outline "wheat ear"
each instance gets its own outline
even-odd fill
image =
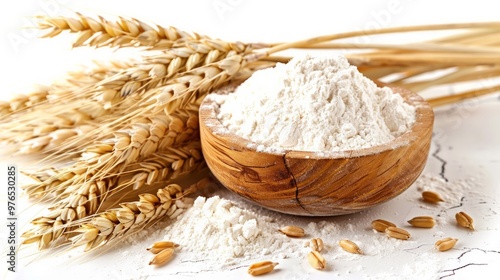
[[[86,88],[92,87],[100,81],[119,72],[123,67],[130,67],[128,63],[114,61],[106,64],[98,64],[90,70],[67,73],[65,80],[57,82],[34,93],[6,102],[6,106],[2,107],[5,114],[0,117],[0,129],[4,132],[0,136],[0,141],[8,142],[17,153],[26,154],[41,152],[63,152],[74,147],[83,141],[75,141],[75,139],[81,139],[91,131],[95,131],[95,128],[113,113],[119,114],[121,107],[107,108],[105,103],[100,100],[93,99],[85,92]],[[126,108],[131,105],[123,103],[121,108]]]
[[[101,206],[111,196],[119,196],[120,194],[148,186],[156,186],[203,168],[204,164],[201,154],[200,143],[196,141],[182,148],[176,149],[170,149],[161,154],[154,155],[147,160],[136,164],[121,174],[112,176],[102,180],[86,182],[81,185],[72,187],[63,191],[66,195],[65,199],[60,200],[50,208],[50,212],[43,216],[35,218],[32,222],[34,228],[22,235],[32,241],[40,241],[39,249],[49,248],[54,240],[55,243],[62,234],[74,228],[74,223],[91,215],[98,213]]]
[[[103,213],[87,222],[82,222],[81,226],[74,231],[77,235],[72,238],[73,246],[78,246],[85,245],[85,251],[87,251],[99,248],[111,242],[132,234],[157,221],[165,217],[174,218],[183,213],[190,203],[183,200],[187,195],[202,189],[211,181],[208,179],[203,179],[183,191],[180,185],[174,184],[169,185],[165,188],[159,189],[156,195],[148,194],[139,195],[139,201],[120,204],[120,208],[111,209]]]
[[[0,121],[4,121],[3,119],[11,116],[13,114],[25,110],[35,107],[38,104],[45,102],[47,99],[48,91],[43,88],[28,94],[21,94],[13,98],[9,101],[0,101]]]
[[[38,28],[49,30],[43,37],[53,37],[64,31],[78,33],[78,37],[73,44],[74,47],[85,46],[101,47],[105,46],[118,47],[134,47],[143,46],[151,48],[163,49],[170,48],[177,40],[188,40],[204,38],[205,37],[195,33],[190,33],[182,31],[174,27],[163,27],[159,25],[150,25],[136,19],[131,19],[119,17],[117,21],[110,21],[100,17],[96,19],[77,13],[77,18],[67,17],[52,17],[42,16],[38,17]]]
[[[225,84],[235,77],[240,70],[244,69],[247,63],[245,56],[231,52],[228,56],[220,61],[202,66],[183,73],[171,79],[163,86],[150,90],[144,94],[144,98],[147,99],[146,104],[151,104],[147,107],[153,112],[164,111],[168,113],[184,108],[190,104],[194,103],[199,104],[206,94]]]
[[[173,113],[161,111],[148,118],[143,116],[148,111],[141,107],[137,108],[135,115],[130,122],[129,128],[114,133],[115,137],[107,141],[103,141],[107,148],[99,144],[95,147],[88,147],[82,155],[81,161],[67,172],[62,172],[61,177],[65,179],[69,177],[69,181],[61,181],[60,178],[55,178],[60,184],[67,185],[78,184],[85,180],[101,178],[114,170],[122,170],[129,164],[154,153],[159,149],[163,149],[186,140],[197,135],[198,127],[198,107],[205,95],[213,89],[222,85],[229,81],[231,77],[235,75],[244,62],[241,56],[235,55],[224,59],[219,62],[197,68],[202,70],[198,72],[198,76],[193,74],[180,76],[186,80],[181,84],[181,80],[177,79],[177,89],[184,88],[181,92],[175,92],[174,100],[184,101],[188,104],[170,103],[168,107]],[[74,177],[73,170],[86,170],[84,174],[78,174]],[[42,182],[44,186],[53,182]],[[185,85],[192,79],[193,84]],[[179,93],[183,96],[176,96]],[[181,109],[182,104],[185,109]]]
[[[177,173],[181,170],[182,165],[186,160],[192,161],[194,157],[195,162],[201,160],[198,149],[199,141],[195,136],[191,139],[186,139],[182,145],[178,145],[174,147],[167,147],[158,151],[139,161],[137,161],[122,170],[112,170],[103,176],[98,177],[87,169],[86,163],[78,162],[69,167],[59,170],[53,168],[49,168],[32,173],[24,173],[36,181],[36,183],[20,186],[31,198],[43,198],[49,196],[55,197],[59,199],[65,199],[70,196],[79,191],[82,186],[105,180],[115,181],[119,176],[121,183],[125,178],[129,178],[131,173],[140,172],[142,164],[148,165],[149,162],[159,161],[160,166],[165,165],[166,168],[170,163],[177,162],[171,168],[180,169]],[[96,151],[102,152],[104,150],[109,150],[111,146],[103,145],[94,147]]]
[[[231,43],[220,40],[206,39],[188,41],[171,48],[162,51],[158,54],[149,55],[145,55],[142,62],[133,67],[126,69],[107,79],[97,84],[94,90],[96,95],[101,95],[101,99],[110,102],[119,102],[120,98],[133,94],[139,94],[164,85],[171,78],[180,73],[192,70],[201,66],[209,65],[222,60],[230,55],[239,54],[243,55],[253,52],[254,46],[250,44],[249,45],[238,42]]]
[[[184,110],[169,116],[142,119],[135,123],[130,131],[114,132],[110,139],[105,139],[100,143],[87,145],[81,155],[81,159],[72,165],[56,172],[50,170],[35,172],[29,175],[39,182],[25,187],[26,191],[36,193],[58,192],[87,181],[98,180],[115,173],[125,170],[129,163],[134,163],[146,158],[155,153],[169,148],[182,146],[186,142],[198,138],[198,110]]]
[[[163,148],[171,145],[184,138],[179,132],[186,127],[191,135],[198,130],[198,117],[197,112],[200,102],[208,92],[228,82],[241,69],[245,62],[240,55],[233,55],[218,62],[200,67],[181,75],[168,85],[168,91],[155,98],[158,103],[168,103],[165,109],[155,114],[153,118],[145,118],[140,116],[145,110],[137,110],[136,115],[142,121],[133,123],[129,133],[116,133],[117,136],[113,142],[108,144],[112,145],[113,149],[102,154],[92,153],[86,153],[84,158],[92,170],[96,170],[96,176],[103,176],[115,169],[122,169],[133,162],[156,151],[158,147]],[[189,117],[180,115],[181,112],[186,112],[181,108],[189,108]],[[154,105],[156,109],[163,108],[159,105]],[[169,123],[164,122],[169,120],[174,120]]]
[[[9,101],[4,101],[0,102],[0,121],[5,123],[11,121],[20,119],[18,113],[33,112],[35,109],[40,110],[45,110],[50,109],[51,105],[55,103],[64,103],[76,99],[86,99],[92,97],[85,94],[85,89],[93,86],[101,81],[114,75],[124,69],[130,68],[130,66],[139,62],[130,60],[125,62],[119,61],[111,61],[107,63],[95,62],[93,66],[84,68],[78,71],[68,72],[64,79],[51,84],[47,86],[40,86],[33,92],[16,96]],[[26,119],[32,120],[32,116]]]

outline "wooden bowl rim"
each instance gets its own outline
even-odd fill
[[[233,93],[238,85],[229,85],[208,95],[201,103],[199,111],[200,122],[204,123],[207,130],[216,137],[225,141],[231,140],[231,149],[240,151],[245,150],[252,151],[259,153],[290,158],[305,159],[347,159],[373,155],[397,149],[403,146],[412,145],[416,140],[420,138],[418,134],[424,131],[433,125],[434,117],[433,110],[429,103],[424,100],[421,96],[406,89],[400,87],[388,86],[395,94],[400,94],[406,103],[416,108],[416,115],[415,122],[410,130],[392,140],[391,142],[371,147],[354,150],[320,152],[312,151],[285,150],[279,153],[258,151],[251,147],[256,147],[260,144],[231,133],[220,121],[217,117],[215,108],[219,106],[216,101],[210,96],[213,94],[221,95]]]

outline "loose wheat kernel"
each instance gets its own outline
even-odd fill
[[[167,248],[157,253],[150,262],[149,265],[160,265],[164,264],[170,260],[171,260],[174,253],[174,249],[172,248]]]
[[[355,254],[362,254],[362,252],[357,244],[349,240],[344,239],[339,241],[339,245],[346,251]]]
[[[440,251],[445,251],[449,250],[454,247],[458,240],[459,239],[447,237],[437,241],[435,244],[435,248]]]
[[[464,212],[458,212],[455,216],[456,220],[458,224],[459,225],[465,228],[467,228],[473,230],[474,230],[473,222],[473,218]]]
[[[266,261],[262,261],[250,265],[248,269],[248,274],[253,275],[251,276],[256,276],[268,273],[272,271],[273,271],[274,267],[278,265],[278,263],[276,262]]]
[[[373,229],[379,232],[385,232],[385,230],[389,227],[396,227],[396,225],[388,221],[382,219],[378,219],[371,222],[371,224]]]
[[[387,236],[398,239],[405,240],[409,239],[411,235],[410,234],[410,233],[403,229],[395,227],[388,227],[385,231],[387,235]]]
[[[434,218],[430,216],[419,216],[412,218],[413,219],[406,221],[410,224],[415,227],[424,228],[431,228],[435,226],[436,222]]]
[[[323,242],[321,238],[312,238],[310,242],[310,246],[313,251],[316,251],[321,252],[323,250],[324,246]]]
[[[280,229],[279,230],[279,231],[287,236],[292,237],[303,237],[305,234],[304,229],[301,228],[297,226],[286,226]]]
[[[436,204],[437,203],[442,202],[444,201],[438,193],[431,191],[426,191],[422,192],[422,199],[427,202]]]
[[[173,242],[169,241],[158,241],[160,242],[156,242],[150,247],[146,249],[154,254],[156,254],[167,248],[175,248],[179,246],[179,245]]]
[[[318,252],[316,251],[312,251],[308,254],[307,258],[310,265],[314,268],[320,270],[324,269],[326,266],[326,261],[322,255]]]

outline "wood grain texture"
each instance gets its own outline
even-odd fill
[[[200,129],[203,154],[210,169],[216,178],[227,188],[252,202],[272,210],[284,213],[305,216],[331,216],[357,212],[390,200],[404,191],[417,179],[425,165],[430,147],[434,117],[432,109],[420,96],[400,88],[392,88],[394,92],[402,95],[406,102],[416,107],[416,122],[411,130],[400,136],[390,143],[370,148],[339,152],[332,152],[322,155],[314,152],[292,151],[276,154],[258,152],[248,147],[252,142],[228,132],[216,117],[216,108],[219,106],[208,97],[200,107]]]

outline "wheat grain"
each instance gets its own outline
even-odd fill
[[[315,251],[311,251],[307,256],[307,259],[309,263],[312,267],[316,269],[321,270],[325,269],[326,265],[326,261],[324,257],[319,252]]]
[[[320,238],[312,238],[309,243],[312,250],[315,251],[321,252],[323,250],[324,246],[323,240]]]
[[[459,239],[449,237],[441,239],[435,242],[435,248],[439,251],[447,251],[453,248],[457,242],[458,240]]]
[[[152,247],[147,248],[147,250],[154,254],[156,254],[167,248],[175,248],[179,246],[180,245],[170,241],[158,241],[160,242],[155,242],[155,243],[150,246]]]
[[[296,226],[287,226],[280,228],[278,231],[284,234],[289,237],[303,237],[305,234],[304,229],[300,227]]]
[[[397,239],[406,240],[410,238],[411,236],[409,232],[401,228],[395,227],[387,227],[385,230],[386,235],[389,237],[395,238]]]
[[[262,261],[260,262],[254,263],[249,266],[247,271],[249,275],[256,276],[261,275],[269,273],[275,269],[273,268],[279,264],[280,263],[269,261]]]
[[[149,265],[162,265],[166,263],[172,259],[174,253],[174,249],[172,248],[165,248],[154,256],[152,260],[149,263]]]
[[[431,228],[435,226],[436,222],[436,221],[433,217],[429,216],[419,216],[412,218],[413,219],[406,221],[410,224],[415,227],[426,228]]]
[[[473,218],[466,213],[461,211],[456,213],[455,217],[458,225],[462,227],[467,228],[471,230],[475,230],[474,225],[473,226],[474,221]]]
[[[436,204],[444,201],[442,197],[437,193],[432,191],[423,191],[422,194],[422,199],[426,202]]]
[[[389,227],[396,227],[396,225],[391,222],[382,219],[378,219],[371,222],[371,225],[373,229],[379,232],[385,232],[385,230]]]
[[[340,244],[341,248],[348,252],[355,254],[362,254],[362,252],[358,245],[352,241],[345,239],[339,241],[339,246]]]

